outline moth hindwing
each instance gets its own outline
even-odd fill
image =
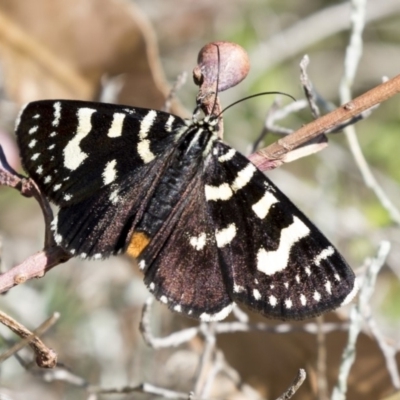
[[[164,112],[124,106],[86,102],[58,100],[29,103],[23,110],[17,122],[16,130],[23,166],[49,199],[60,207],[52,226],[56,241],[71,254],[97,259],[124,252],[136,258],[145,276],[145,283],[153,294],[171,309],[207,321],[224,319],[235,303],[242,304],[269,317],[284,319],[298,319],[314,316],[337,307],[350,299],[356,291],[355,275],[337,250],[303,214],[252,164],[242,155],[221,141],[217,135],[217,117],[208,116],[201,120],[188,121]]]

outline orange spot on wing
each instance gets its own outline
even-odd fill
[[[142,251],[146,248],[150,241],[150,238],[143,232],[134,232],[132,236],[131,240],[126,253],[130,256],[136,258],[140,255]]]

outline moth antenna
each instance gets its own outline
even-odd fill
[[[220,112],[217,116],[217,118],[221,116],[224,112],[235,105],[244,101],[247,100],[257,97],[265,95],[278,95],[278,94],[289,97],[290,98],[294,101],[296,101],[296,99],[292,96],[289,94],[277,91],[273,91],[269,92],[262,92],[248,96],[238,100],[233,103],[229,105]]]

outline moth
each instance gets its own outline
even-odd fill
[[[145,283],[154,296],[173,310],[204,321],[222,320],[230,313],[235,303],[243,305],[268,317],[282,319],[303,319],[337,308],[351,299],[357,290],[354,273],[336,249],[294,204],[260,171],[244,156],[220,140],[218,136],[218,116],[208,115],[203,118],[186,120],[171,114],[155,110],[101,103],[60,100],[47,100],[29,103],[21,112],[16,125],[16,130],[23,166],[49,200],[60,208],[52,223],[55,241],[70,254],[85,259],[102,259],[115,254],[125,253],[135,258],[144,274]]]

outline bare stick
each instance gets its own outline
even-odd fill
[[[119,388],[112,388],[108,389],[99,387],[89,387],[88,390],[93,393],[104,394],[126,394],[135,392],[142,393],[146,393],[161,396],[167,399],[179,399],[186,400],[190,397],[188,393],[179,392],[158,387],[147,383],[144,383],[137,386],[127,386]]]
[[[59,318],[59,313],[55,313],[47,320],[32,332],[15,320],[6,314],[0,311],[0,321],[16,334],[24,339],[9,349],[0,356],[0,362],[1,362],[8,358],[28,344],[34,351],[36,355],[36,362],[38,366],[45,368],[54,368],[57,363],[57,355],[53,350],[49,348],[37,337],[42,334],[50,328]]]
[[[171,89],[170,90],[162,108],[163,111],[170,112],[173,99],[176,97],[176,94],[185,83],[187,79],[187,72],[185,71],[179,74],[176,79]]]
[[[17,266],[6,272],[0,275],[0,293],[4,292],[16,285],[23,283],[29,279],[42,277],[49,270],[55,266],[66,261],[72,257],[61,248],[62,247],[56,246],[51,230],[51,222],[53,218],[53,214],[49,202],[39,189],[34,181],[17,174],[8,163],[0,145],[0,185],[8,186],[17,190],[26,197],[34,197],[41,207],[45,222],[45,235],[44,250],[33,255]]]
[[[308,55],[304,55],[300,63],[300,67],[301,73],[300,78],[306,98],[308,102],[313,118],[316,119],[321,115],[318,105],[316,103],[316,97],[314,89],[313,91],[313,86],[308,76],[307,72],[307,68],[309,63],[309,59]]]
[[[400,74],[394,78],[383,83],[344,105],[314,121],[304,126],[292,134],[281,139],[267,147],[251,155],[249,158],[256,166],[262,170],[270,169],[278,166],[282,164],[281,158],[289,152],[319,135],[356,116],[375,105],[384,101],[400,92]]]
[[[278,398],[275,400],[287,400],[293,397],[293,396],[306,379],[306,373],[304,369],[299,369],[298,373],[291,386],[286,390],[284,394],[283,394]]]
[[[370,261],[364,277],[357,304],[352,307],[350,314],[350,325],[348,342],[343,352],[339,372],[338,380],[332,394],[331,400],[344,400],[347,392],[347,380],[351,367],[354,363],[356,348],[356,342],[359,334],[362,328],[363,318],[364,311],[369,308],[369,302],[374,290],[377,275],[384,263],[390,251],[390,243],[386,241],[381,242],[381,243],[376,257]]]
[[[195,381],[194,390],[194,394],[202,398],[205,387],[206,389],[207,375],[207,370],[210,366],[212,358],[214,353],[216,341],[216,334],[215,329],[218,323],[214,322],[208,323],[201,323],[200,326],[202,334],[205,340],[203,351],[201,356]]]
[[[354,80],[357,68],[362,52],[362,34],[365,20],[366,0],[352,0],[352,6],[353,10],[352,15],[352,32],[349,44],[346,53],[344,75],[341,82],[340,89],[340,94],[341,102],[344,103],[351,101],[351,86]],[[382,205],[388,212],[393,221],[400,225],[400,212],[390,200],[374,177],[370,168],[364,156],[357,138],[354,126],[349,126],[344,130],[349,144],[350,149],[366,185],[374,191]]]
[[[392,345],[390,345],[384,337],[379,329],[375,320],[370,315],[367,319],[367,323],[381,350],[385,358],[386,366],[392,381],[393,386],[398,390],[400,389],[400,379],[399,368],[397,363],[396,356],[398,349]]]
[[[155,338],[151,331],[150,320],[150,316],[151,306],[154,301],[154,297],[149,297],[145,303],[142,310],[142,316],[139,328],[142,334],[143,338],[148,345],[154,349],[173,347],[176,347],[191,340],[193,338],[199,333],[201,327],[194,327],[175,332],[168,336],[164,338]]]
[[[39,252],[29,257],[23,262],[4,273],[0,275],[0,294],[5,292],[14,286],[21,284],[32,278],[40,278],[44,276],[46,272],[47,272],[54,267],[66,261],[71,258],[61,247],[52,247],[50,248]]]

